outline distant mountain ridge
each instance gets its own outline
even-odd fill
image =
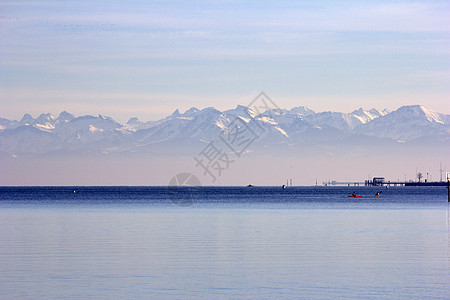
[[[450,115],[439,113],[419,105],[401,106],[393,112],[374,109],[366,110],[361,108],[350,113],[332,112],[316,112],[304,106],[258,113],[244,106],[238,106],[232,110],[220,111],[212,107],[200,110],[194,107],[181,114],[178,110],[169,116],[157,121],[144,122],[134,117],[122,124],[109,117],[100,115],[75,117],[65,110],[55,117],[47,113],[34,118],[28,113],[19,121],[0,118],[0,152],[11,155],[32,154],[45,154],[56,152],[92,153],[102,155],[113,153],[132,153],[141,152],[146,153],[176,151],[191,145],[206,145],[208,142],[218,140],[220,135],[230,130],[230,126],[236,119],[258,137],[252,148],[271,148],[296,149],[307,146],[325,147],[351,143],[355,146],[364,146],[368,141],[379,144],[388,143],[420,143],[424,141],[438,145],[448,145],[450,141]]]

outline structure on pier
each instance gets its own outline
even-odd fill
[[[366,180],[365,182],[365,186],[418,186],[446,186],[447,182],[431,182],[426,180],[422,182],[408,181],[386,181],[384,177],[375,177],[371,180]]]
[[[364,182],[352,181],[337,181],[335,180],[322,182],[324,186],[363,186],[361,185],[368,186],[447,186],[447,182],[441,181],[443,182],[432,182],[426,180],[422,182],[410,181],[388,181],[383,177],[373,177],[373,179],[365,180]]]
[[[385,182],[385,178],[383,177],[375,177],[371,180],[366,180],[365,183],[366,186],[383,186]]]

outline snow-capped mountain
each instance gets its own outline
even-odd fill
[[[369,122],[381,116],[383,116],[389,113],[390,112],[386,109],[382,110],[372,109],[368,110],[368,111],[362,108],[359,108],[359,109],[352,112],[351,114],[360,120],[361,123],[364,124]]]
[[[294,114],[302,116],[305,116],[314,114],[316,113],[312,110],[304,106],[297,106],[299,107],[295,107],[290,110],[291,113]]]
[[[310,123],[321,127],[326,126],[333,127],[339,129],[343,131],[350,131],[361,124],[365,124],[379,117],[387,114],[389,112],[386,110],[381,111],[374,109],[368,111],[361,108],[350,113],[332,112],[331,111],[314,114],[309,114],[304,118]]]
[[[401,107],[393,112],[373,109],[367,110],[361,108],[350,113],[332,112],[315,112],[302,106],[287,110],[266,111],[259,114],[243,105],[222,112],[212,107],[202,109],[192,108],[181,114],[178,110],[166,118],[156,121],[144,122],[132,117],[126,124],[121,124],[107,116],[84,116],[76,117],[64,110],[57,118],[47,113],[34,118],[28,113],[19,121],[0,118],[0,152],[12,155],[37,154],[66,151],[78,153],[95,153],[99,155],[114,153],[157,152],[178,151],[190,146],[201,146],[213,141],[225,141],[224,137],[229,136],[234,129],[251,133],[254,150],[263,149],[277,149],[294,150],[300,147],[336,147],[340,145],[363,146],[366,141],[379,144],[388,143],[410,143],[425,140],[430,143],[450,143],[450,116],[436,112],[419,105]]]
[[[410,106],[404,106],[393,112],[379,117],[356,128],[355,132],[367,135],[388,138],[403,142],[419,139],[430,139],[435,138],[444,140],[449,138],[450,129],[450,125],[448,122],[448,115],[441,114],[426,108],[420,105],[412,105]]]

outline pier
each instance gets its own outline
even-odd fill
[[[447,182],[442,181],[438,182],[426,181],[428,180],[422,181],[424,182],[418,181],[386,181],[384,177],[375,177],[371,180],[366,180],[365,182],[365,186],[447,186]]]
[[[337,181],[335,180],[323,182],[323,186],[443,186],[447,186],[447,181],[426,181],[428,180],[422,181],[391,181],[387,180],[383,177],[375,177],[371,180],[365,180],[364,182],[354,181]]]
[[[345,182],[333,181],[329,181],[327,182],[323,182],[323,185],[326,186],[358,186],[362,185],[361,186],[365,184],[364,182],[359,182],[353,181]]]

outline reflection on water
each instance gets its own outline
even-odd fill
[[[399,209],[380,204],[377,208],[350,209],[336,207],[320,209],[296,206],[292,209],[279,208],[211,207],[184,208],[167,206],[118,207],[102,206],[43,207],[30,209],[23,205],[13,208],[9,207],[0,209],[0,298],[46,299],[115,298],[305,298],[422,298],[427,297],[448,298],[450,285],[449,256],[448,205]]]

